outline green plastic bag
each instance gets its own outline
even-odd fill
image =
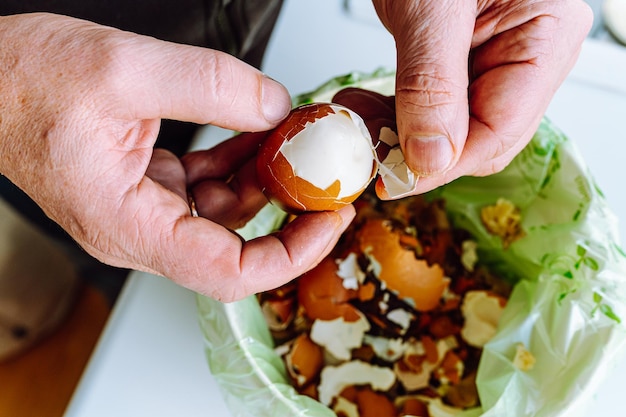
[[[463,411],[458,416],[512,417],[575,416],[587,415],[586,407],[609,368],[624,350],[626,339],[626,255],[620,247],[615,219],[576,148],[576,146],[545,118],[529,144],[502,173],[482,178],[464,177],[431,192],[427,196],[444,198],[453,224],[471,231],[478,244],[479,259],[503,277],[514,282],[515,287],[499,323],[497,334],[484,348],[476,378],[482,408]],[[334,412],[318,402],[296,393],[288,381],[282,360],[273,350],[273,342],[256,298],[251,297],[235,303],[225,304],[198,295],[200,322],[205,338],[208,363],[234,416],[266,417],[299,416],[335,416]],[[500,238],[487,233],[480,219],[481,207],[496,203],[499,198],[506,198],[520,208],[525,236],[504,249]],[[330,81],[315,91],[295,98],[294,105],[330,100],[335,93],[346,86],[355,86],[393,95],[395,74],[382,70],[372,74],[353,73]],[[282,224],[286,214],[269,204],[239,233],[247,239],[272,232]],[[513,365],[516,347],[521,342],[537,359],[531,371],[521,371]]]

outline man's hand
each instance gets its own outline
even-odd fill
[[[321,213],[302,216],[279,233],[244,243],[232,230],[262,205],[259,189],[255,189],[246,164],[259,136],[241,137],[216,148],[206,160],[213,164],[201,175],[192,155],[183,166],[171,153],[152,150],[163,118],[215,125],[239,131],[265,131],[275,126],[290,111],[290,96],[284,88],[255,69],[223,53],[195,47],[172,44],[75,19],[47,14],[0,16],[0,156],[0,171],[26,192],[88,252],[105,263],[164,275],[184,286],[226,302],[281,285],[316,265],[330,250],[355,213],[351,207],[339,213]],[[186,195],[187,186],[196,194],[199,213],[209,218],[191,217]]]
[[[431,0],[409,1],[374,0],[375,7],[382,22],[394,36],[397,47],[396,115],[399,138],[409,167],[423,178],[418,183],[415,193],[425,192],[465,175],[488,175],[502,170],[530,140],[554,94],[576,61],[582,43],[591,26],[592,14],[588,6],[580,0],[557,1],[543,0]]]

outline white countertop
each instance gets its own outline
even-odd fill
[[[229,416],[216,384],[209,372],[204,356],[203,343],[196,314],[194,294],[162,278],[142,273],[132,273],[115,308],[93,356],[66,413],[66,417],[208,416],[225,417]],[[335,76],[355,70],[369,72],[381,66],[394,67],[395,49],[390,35],[365,14],[346,15],[341,8],[342,1],[306,2],[295,0],[287,0],[267,55],[265,71],[288,87],[293,94],[307,91]],[[614,45],[589,41],[585,45],[578,64],[557,94],[547,114],[567,135],[578,143],[591,170],[613,209],[623,221],[620,225],[621,236],[626,236],[626,196],[623,190],[626,148],[626,50]],[[607,417],[623,417],[623,387],[626,382],[626,364],[621,364],[598,394],[592,414]]]

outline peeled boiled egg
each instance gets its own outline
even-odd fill
[[[270,201],[287,211],[293,212],[336,210],[351,203],[361,194],[376,175],[378,167],[374,146],[368,130],[362,118],[351,110],[341,105],[332,103],[315,103],[301,106],[294,109],[281,124],[271,131],[260,149],[257,159],[257,171],[258,179],[264,193]]]

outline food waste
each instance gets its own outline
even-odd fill
[[[511,290],[508,283],[494,275],[480,263],[475,242],[467,231],[452,226],[445,209],[445,201],[415,196],[393,201],[380,201],[368,190],[355,201],[357,216],[334,249],[317,267],[284,286],[258,295],[261,307],[275,342],[276,350],[283,360],[290,381],[298,392],[320,401],[341,417],[449,416],[481,404],[475,382],[482,348],[493,336]],[[520,345],[515,363],[528,370],[533,366],[533,355]]]

